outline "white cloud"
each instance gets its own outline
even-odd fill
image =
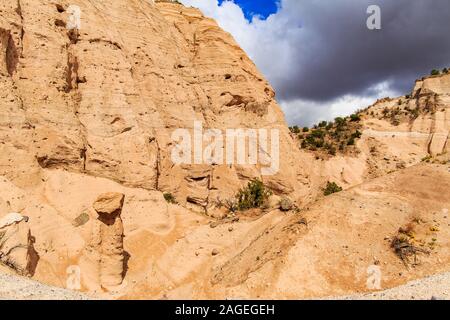
[[[221,28],[232,34],[234,38],[269,80],[273,83],[278,75],[289,71],[289,65],[286,61],[292,61],[292,56],[295,55],[289,43],[289,31],[292,27],[287,19],[280,13],[282,9],[276,14],[271,15],[265,20],[260,20],[258,16],[254,17],[251,23],[247,21],[242,10],[238,5],[231,1],[224,1],[220,7],[217,0],[181,0],[182,4],[199,8],[205,15],[215,19]]]
[[[280,104],[286,116],[287,122],[291,125],[311,126],[311,124],[315,124],[321,121],[329,121],[335,119],[336,117],[347,116],[353,113],[359,109],[365,108],[371,105],[379,99],[386,97],[395,97],[399,95],[396,91],[392,90],[386,81],[368,89],[373,93],[367,96],[360,96],[348,94],[344,95],[326,103],[322,103],[299,99],[288,101],[280,101]]]

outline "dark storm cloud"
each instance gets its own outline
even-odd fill
[[[428,74],[431,69],[450,66],[450,1],[446,0],[314,0],[284,0],[282,9],[273,19],[274,25],[282,25],[286,28],[284,37],[290,42],[288,67],[281,73],[269,72],[268,76],[277,90],[279,99],[286,101],[297,99],[315,101],[328,101],[347,94],[364,96],[371,95],[370,88],[381,82],[389,82],[393,90],[403,92],[410,90],[414,80],[420,75]],[[381,7],[382,30],[370,31],[366,25],[368,6],[374,4]],[[256,59],[262,66],[273,63],[271,58],[258,53]]]

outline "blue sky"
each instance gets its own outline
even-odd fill
[[[260,16],[262,19],[266,19],[270,15],[277,12],[278,8],[278,4],[279,0],[232,0],[241,7],[244,13],[247,20],[251,21],[253,16],[256,15]],[[225,1],[230,1],[228,0],[219,0],[219,6]]]

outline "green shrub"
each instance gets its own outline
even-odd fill
[[[323,139],[315,139],[314,142],[314,146],[317,148],[321,148],[323,147],[325,143]]]
[[[300,130],[298,126],[296,126],[298,125],[294,126],[291,128],[291,132],[295,133],[296,134],[300,133]]]
[[[355,139],[361,138],[362,134],[359,130],[355,130],[357,131],[355,132],[350,136]]]
[[[175,197],[170,193],[165,193],[163,195],[165,200],[167,200],[165,201],[172,204],[176,204],[177,203]]]
[[[345,123],[345,119],[341,117],[337,117],[336,119],[335,117],[335,123],[339,126],[343,125]]]
[[[432,77],[433,76],[441,74],[440,73],[440,71],[436,69],[433,69],[431,72]]]
[[[334,156],[335,154],[336,156],[336,148],[331,144],[327,143],[326,142],[325,147],[328,151],[329,154]]]
[[[341,192],[343,190],[342,187],[341,187],[334,182],[327,182],[327,185],[325,189],[324,190],[324,195],[327,196],[328,196],[335,193]]]
[[[347,143],[348,147],[349,146],[355,145],[355,138],[354,137],[350,137]]]
[[[313,132],[312,130],[311,137],[316,138],[323,138],[325,136],[325,132],[321,130],[314,130]]]
[[[444,68],[442,72],[444,73],[442,74],[446,74],[450,72],[449,71],[447,68]]]
[[[319,127],[321,128],[326,127],[328,123],[326,122],[328,121],[323,121],[319,123]]]
[[[258,179],[254,179],[248,183],[247,187],[239,191],[236,196],[237,206],[240,211],[244,211],[249,209],[262,207],[263,205],[268,199],[272,194],[272,192],[266,188],[262,182]]]
[[[351,121],[353,122],[357,122],[361,120],[360,116],[357,114],[352,114],[350,117]]]
[[[308,127],[304,127],[303,130],[304,133],[309,131],[309,128]]]

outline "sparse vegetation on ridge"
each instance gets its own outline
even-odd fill
[[[311,151],[321,151],[327,155],[334,156],[338,153],[344,153],[350,150],[351,147],[355,145],[357,139],[361,138],[362,134],[360,130],[362,127],[360,123],[361,119],[360,113],[356,113],[346,118],[338,117],[332,122],[323,121],[309,129],[310,128],[304,127],[301,131],[298,126],[290,127],[291,133],[300,141],[300,148]]]
[[[430,72],[431,76],[435,76],[443,74],[445,74],[449,73],[449,68],[446,67],[442,69],[442,71],[438,69],[434,69]]]

